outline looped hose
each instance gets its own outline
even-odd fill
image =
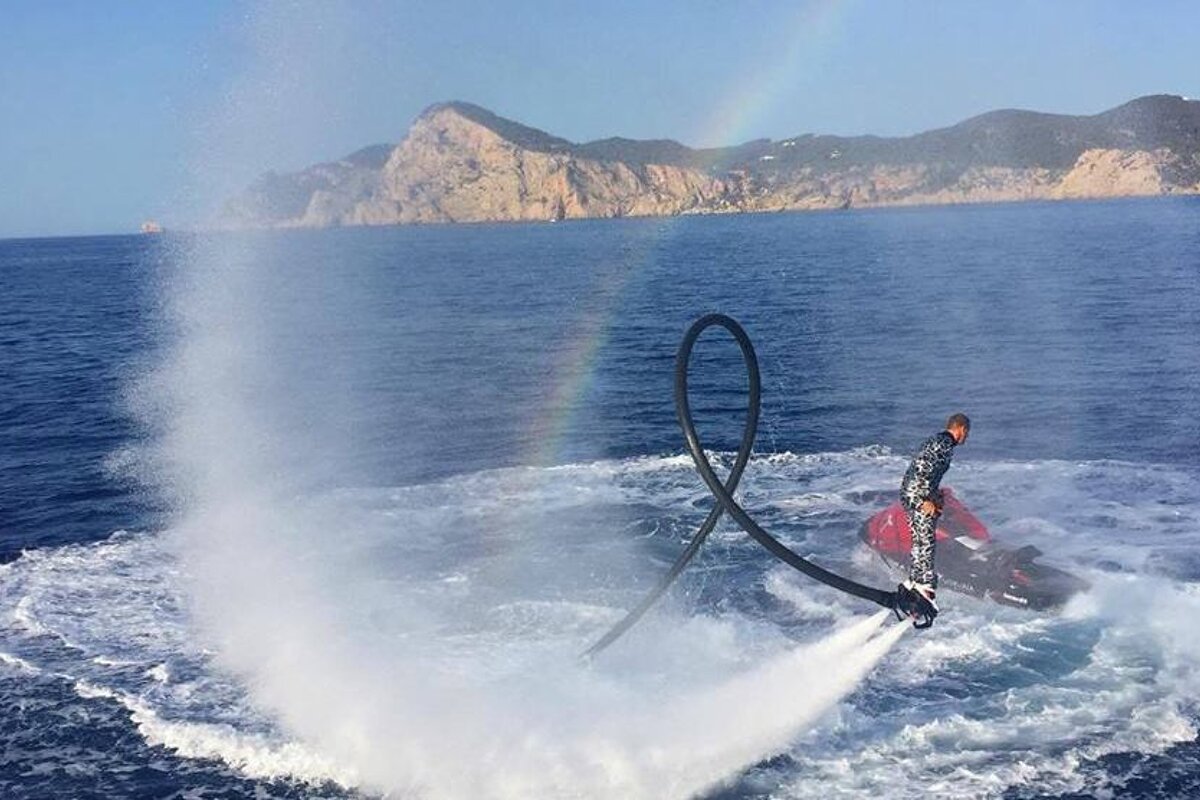
[[[732,497],[751,454],[757,430],[761,401],[761,380],[757,357],[749,337],[737,321],[723,314],[709,314],[695,321],[684,336],[677,354],[674,385],[677,419],[684,433],[687,448],[702,478],[717,502],[687,547],[660,581],[645,598],[599,640],[584,653],[585,657],[593,656],[606,648],[637,622],[670,586],[698,551],[724,512],[728,513],[748,534],[777,558],[795,569],[831,587],[891,609],[897,610],[897,593],[873,588],[842,577],[811,562],[792,551],[757,524]],[[740,347],[749,378],[749,393],[746,421],[734,465],[723,483],[714,471],[699,440],[691,412],[688,394],[688,377],[691,353],[698,338],[708,327],[722,327],[732,335]]]

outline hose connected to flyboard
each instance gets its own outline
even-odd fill
[[[589,657],[601,652],[634,625],[671,585],[695,555],[714,528],[723,513],[727,512],[753,538],[774,556],[795,569],[831,587],[890,609],[897,608],[897,593],[881,590],[858,583],[816,565],[788,548],[755,522],[733,497],[735,491],[750,457],[757,430],[761,401],[761,380],[757,356],[748,335],[737,321],[723,314],[708,314],[695,321],[684,336],[676,357],[674,389],[677,418],[685,437],[687,448],[701,477],[717,501],[691,541],[665,575],[640,603],[583,654]],[[749,394],[746,420],[734,464],[724,483],[717,476],[705,454],[694,424],[688,396],[688,377],[691,353],[698,338],[708,327],[722,327],[732,335],[740,347],[749,377]]]

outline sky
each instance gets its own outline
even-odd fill
[[[463,99],[576,142],[612,136],[675,139],[691,146],[713,146],[806,133],[905,135],[948,125],[998,107],[1092,115],[1144,94],[1200,95],[1200,4],[1189,2],[1126,3],[1113,1],[891,2],[884,0],[716,0],[564,2],[332,2],[119,2],[4,0],[0,16],[0,237],[133,232],[148,217],[186,226],[261,172],[291,170],[344,155],[368,144],[399,141],[420,110],[435,102]]]

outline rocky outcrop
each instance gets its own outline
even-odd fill
[[[1170,193],[1174,188],[1166,178],[1165,173],[1174,160],[1172,152],[1164,149],[1154,151],[1105,149],[1094,149],[1083,152],[1073,168],[1054,186],[1054,196],[1064,198],[1081,198],[1111,196],[1144,196]]]
[[[1017,111],[992,112],[948,128],[904,138],[803,136],[777,142],[762,140],[731,148],[697,151],[674,142],[612,139],[578,145],[461,102],[437,105],[420,115],[400,145],[371,147],[343,159],[289,175],[267,174],[227,207],[229,222],[240,226],[311,227],[413,223],[504,221],[844,208],[852,207],[1134,196],[1200,192],[1200,103],[1170,96],[1143,98],[1090,118]]]
[[[694,169],[664,164],[634,164],[576,156],[567,145],[540,150],[523,147],[450,105],[423,114],[383,168],[380,193],[360,209],[360,217],[398,222],[445,222],[561,219],[565,218],[666,215],[719,205],[727,190],[723,182]]]

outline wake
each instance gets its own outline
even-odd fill
[[[178,531],[206,635],[219,645],[219,664],[234,672],[281,725],[366,790],[438,798],[684,798],[694,796],[781,752],[857,686],[909,628],[907,622],[884,626],[888,610],[839,627],[820,640],[796,646],[740,614],[726,617],[655,615],[650,640],[641,635],[601,664],[577,660],[579,637],[591,635],[597,612],[575,601],[536,601],[529,586],[509,578],[507,570],[520,553],[454,566],[465,573],[496,573],[495,582],[447,577],[423,564],[417,544],[430,538],[422,531],[396,553],[393,532],[352,516],[342,504],[303,506],[294,511],[243,501],[236,510],[196,515],[188,529]],[[408,561],[414,573],[404,582],[388,579],[391,559]],[[538,526],[513,525],[535,540]],[[539,554],[555,552],[544,539]]]

